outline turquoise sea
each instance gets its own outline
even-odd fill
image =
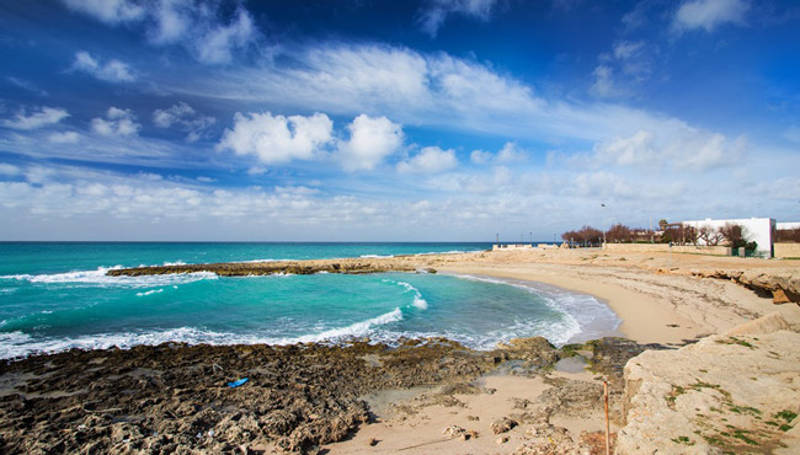
[[[104,274],[110,268],[181,263],[382,256],[484,250],[491,246],[485,243],[145,243],[13,242],[0,244],[0,358],[14,358],[38,352],[55,352],[73,348],[129,347],[138,344],[156,344],[168,341],[221,344],[248,343],[342,342],[355,336],[391,343],[401,337],[445,336],[477,349],[491,348],[499,341],[515,337],[542,335],[557,344],[598,336],[613,330],[620,323],[612,311],[593,297],[533,283],[441,274],[388,273],[368,275],[325,274],[227,278],[205,273],[112,278]]]

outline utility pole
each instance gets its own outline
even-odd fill
[[[606,243],[606,230],[603,230],[603,247],[605,247]],[[603,208],[607,208],[606,207],[605,203],[601,203],[601,207]]]

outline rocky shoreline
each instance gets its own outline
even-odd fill
[[[343,258],[324,260],[287,261],[241,262],[185,264],[114,269],[107,271],[108,276],[133,276],[207,272],[216,274],[220,276],[240,276],[286,274],[306,275],[320,273],[362,274],[368,273],[397,272],[411,272],[424,269],[429,272],[435,273],[435,269],[430,269],[426,266],[435,259],[431,258],[423,259],[419,256],[397,256],[385,258]]]
[[[291,452],[316,453],[321,445],[346,439],[362,425],[375,419],[372,411],[363,398],[366,394],[391,389],[446,386],[438,395],[445,404],[448,396],[474,387],[475,378],[513,365],[516,374],[532,375],[547,374],[559,360],[583,350],[594,370],[611,378],[614,396],[622,396],[622,368],[628,359],[653,346],[642,346],[628,340],[613,338],[556,349],[541,337],[515,340],[492,351],[474,351],[446,339],[404,340],[396,349],[360,340],[342,347],[311,344],[284,346],[250,345],[216,346],[167,343],[157,346],[140,346],[127,350],[77,350],[7,362],[0,366],[0,453],[205,453],[256,453],[268,446]],[[567,407],[570,399],[596,393],[596,384],[583,384],[584,392],[559,396],[560,402]],[[226,383],[246,376],[249,382],[232,389]],[[614,414],[619,420],[621,407],[617,406]]]
[[[134,276],[205,272],[225,276],[241,276],[287,274],[305,275],[319,273],[361,274],[391,272],[417,272],[436,273],[437,267],[457,263],[489,264],[505,256],[501,253],[485,252],[436,254],[426,255],[401,255],[389,257],[369,258],[344,258],[286,261],[244,262],[181,264],[114,269],[107,271],[108,276]],[[730,280],[761,295],[772,297],[775,304],[794,302],[800,305],[800,279],[794,270],[716,268],[683,270],[679,268],[657,268],[656,273],[688,274],[695,277]]]

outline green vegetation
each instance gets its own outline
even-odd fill
[[[789,423],[797,417],[797,413],[788,410],[784,410],[775,414],[773,417],[777,419],[782,419]]]
[[[746,434],[751,432],[748,431],[738,429],[734,431],[733,437],[737,439],[739,439],[750,445],[759,445],[757,444],[759,443],[754,440],[749,438]]]
[[[744,340],[734,337],[730,336],[727,340],[716,340],[716,343],[722,344],[726,344],[730,345],[735,344],[740,345],[746,347],[750,349],[757,349],[752,344]]]
[[[760,410],[752,407],[743,406],[739,406],[731,404],[729,406],[729,410],[738,414],[750,413],[755,416],[761,415],[762,413]]]
[[[689,446],[691,446],[695,445],[695,442],[690,439],[689,437],[685,436],[679,436],[675,438],[670,439],[677,444],[681,444]]]

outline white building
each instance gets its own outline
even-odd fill
[[[717,230],[727,224],[734,224],[742,226],[743,230],[742,235],[747,242],[755,241],[757,243],[756,254],[765,257],[774,257],[774,251],[773,245],[774,239],[774,233],[776,229],[776,220],[769,218],[747,218],[745,219],[737,219],[715,220],[710,219],[691,221],[683,221],[682,224],[694,227],[697,229],[706,226]],[[702,243],[701,239],[698,243]]]
[[[498,243],[493,245],[492,250],[495,251],[518,250],[526,250],[533,249],[533,245],[529,243],[510,243],[508,244]]]
[[[800,222],[779,222],[777,223],[776,224],[776,229],[779,230],[787,230],[800,229]]]

